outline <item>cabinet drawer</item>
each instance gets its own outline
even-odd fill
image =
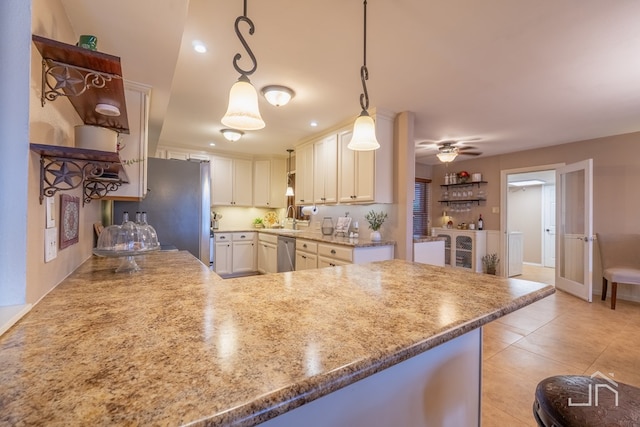
[[[216,242],[220,242],[231,241],[232,239],[232,233],[214,233],[214,238]]]
[[[233,241],[249,241],[254,240],[255,232],[237,232],[232,234],[233,238]]]
[[[258,232],[258,237],[259,241],[264,242],[272,243],[273,244],[277,244],[277,235],[273,234]]]
[[[318,249],[318,244],[314,242],[306,240],[298,239],[296,239],[296,250],[298,250],[313,253],[317,253]]]
[[[346,261],[351,262],[353,258],[353,248],[349,247],[333,245],[319,244],[318,247],[318,254],[321,256],[334,258]]]

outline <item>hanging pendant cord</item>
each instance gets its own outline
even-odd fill
[[[367,33],[366,29],[367,25],[367,2],[368,1],[364,0],[364,41],[363,45],[364,45],[363,65],[360,71],[362,87],[363,87],[363,92],[360,96],[360,104],[364,112],[368,111],[369,105],[369,98],[366,84],[366,80],[368,80],[368,70],[366,64],[366,45]]]
[[[234,68],[241,74],[241,78],[247,79],[246,76],[251,74],[257,69],[257,62],[256,58],[245,39],[241,33],[239,27],[240,21],[246,22],[249,26],[249,35],[253,35],[255,28],[254,23],[247,16],[247,0],[244,0],[243,16],[237,17],[235,21],[235,32],[241,43],[245,49],[253,65],[250,69],[244,70],[238,65],[238,61],[243,57],[239,52],[234,56],[233,63]]]

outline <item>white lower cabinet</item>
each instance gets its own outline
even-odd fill
[[[296,270],[330,267],[352,264],[357,264],[378,261],[394,259],[394,245],[363,247],[355,247],[336,244],[318,243],[301,239],[296,239]]]
[[[262,233],[258,233],[258,244],[257,248],[258,266],[258,272],[264,274],[277,272],[277,236],[272,234]]]
[[[233,233],[232,249],[233,253],[232,268],[232,274],[253,272],[257,271],[256,260],[256,251],[255,232],[240,232],[238,233]]]
[[[232,233],[214,233],[215,249],[214,271],[219,275],[227,275],[232,273]]]
[[[238,232],[234,233],[214,233],[215,247],[215,254],[214,271],[221,276],[253,272],[257,271],[256,258],[257,253],[256,249],[255,232]]]
[[[296,244],[295,265],[296,271],[318,268],[317,243],[309,240],[300,239],[296,239]]]
[[[439,236],[445,238],[445,265],[452,266],[469,270],[480,273],[483,272],[482,258],[486,253],[486,231],[472,230],[464,230],[440,228],[432,228],[432,236]]]

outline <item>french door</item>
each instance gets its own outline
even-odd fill
[[[557,199],[556,222],[556,287],[590,302],[592,301],[592,281],[593,229],[592,223],[593,205],[592,195],[593,189],[593,162],[591,158],[583,161],[561,167],[556,170],[556,195]]]

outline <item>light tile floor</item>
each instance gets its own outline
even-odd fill
[[[618,300],[615,310],[611,310],[609,297],[604,303],[598,298],[589,303],[559,290],[553,295],[484,326],[483,362],[482,427],[507,426],[536,426],[532,413],[532,406],[536,384],[548,376],[570,374],[590,375],[598,371],[618,381],[640,387],[640,304]],[[554,284],[553,269],[524,265],[523,275],[516,278]]]

